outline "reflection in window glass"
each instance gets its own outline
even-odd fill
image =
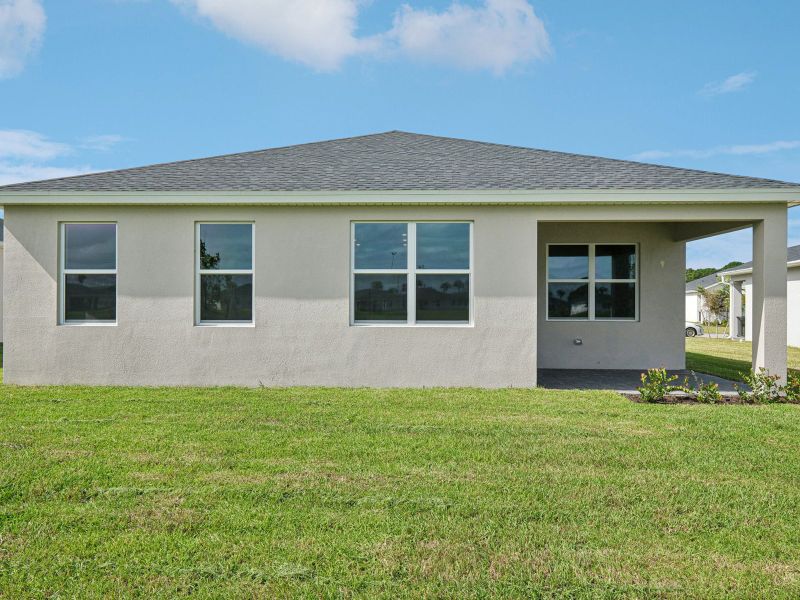
[[[64,225],[64,268],[69,269],[83,269],[92,270],[96,269],[111,270],[116,269],[116,225],[112,223],[69,223]]]
[[[114,321],[116,317],[116,274],[65,274],[64,309],[65,321]]]
[[[398,275],[386,275],[356,274],[354,285],[355,321],[407,321],[407,278],[406,274]]]
[[[417,250],[417,269],[469,269],[470,253],[470,223],[419,223],[416,228]]]
[[[200,308],[202,321],[252,321],[253,275],[219,275],[201,275],[200,286]]]
[[[416,300],[417,306],[416,317],[417,321],[444,321],[469,322],[469,275],[417,275]]]
[[[589,245],[552,245],[548,247],[548,278],[552,280],[577,279],[589,279]]]
[[[597,283],[595,289],[595,314],[596,318],[630,319],[635,319],[636,313],[636,296],[635,283]]]
[[[588,283],[548,283],[548,318],[573,319],[588,319],[589,313]]]
[[[406,223],[357,223],[354,227],[354,269],[392,270],[408,268],[408,227]]]
[[[252,224],[200,224],[200,268],[204,270],[248,270],[252,268]]]
[[[595,277],[598,279],[635,279],[636,275],[636,246],[627,244],[629,245],[597,245],[595,252]]]

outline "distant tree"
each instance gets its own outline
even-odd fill
[[[731,261],[719,269],[711,267],[695,269],[691,268],[686,269],[686,274],[685,278],[687,283],[718,272],[724,270],[739,266],[743,264],[741,261]]]
[[[713,320],[719,322],[727,320],[729,309],[729,286],[725,285],[714,291],[710,291],[700,285],[697,290],[703,301],[704,310],[705,316],[704,321],[709,322]]]
[[[445,281],[440,286],[440,288],[444,294],[447,294],[449,290],[452,286],[449,282]]]
[[[219,253],[212,255],[207,252],[205,243],[201,238],[200,245],[200,253],[201,269],[209,270],[217,268],[220,262],[221,258]]]
[[[740,266],[745,263],[738,261],[731,261],[722,267],[720,270],[725,270],[739,266]]]
[[[708,268],[704,268],[696,269],[690,268],[686,269],[686,281],[687,283],[707,276],[717,272],[717,268],[710,267]]]

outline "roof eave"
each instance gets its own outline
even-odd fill
[[[800,187],[787,188],[659,189],[626,189],[492,190],[363,190],[341,191],[228,191],[224,190],[166,191],[7,191],[0,190],[0,204],[8,205],[55,204],[231,204],[297,205],[308,204],[356,205],[361,204],[562,204],[628,204],[785,203],[789,206],[800,205]]]

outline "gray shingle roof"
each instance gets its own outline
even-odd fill
[[[41,191],[85,192],[300,191],[480,190],[505,190],[787,188],[798,185],[774,180],[737,176],[566,153],[394,131],[384,133],[114,171],[0,187],[0,193]]]
[[[789,247],[787,249],[787,262],[800,261],[800,245],[795,246]],[[720,272],[720,274],[724,274],[733,271],[739,272],[737,271],[752,269],[752,260],[736,267],[733,267]]]
[[[696,291],[698,287],[708,288],[715,284],[719,282],[718,274],[712,274],[686,283],[686,292],[692,291]]]

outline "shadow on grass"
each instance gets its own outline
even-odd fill
[[[715,356],[694,352],[686,351],[686,368],[692,370],[702,373],[714,375],[735,381],[741,381],[742,379],[740,374],[749,372],[751,365],[748,361]]]
[[[751,361],[716,356],[695,352],[686,351],[686,368],[692,370],[702,373],[714,375],[734,381],[742,381],[741,373],[749,373],[751,369]],[[790,368],[788,372],[800,375],[800,370]]]

